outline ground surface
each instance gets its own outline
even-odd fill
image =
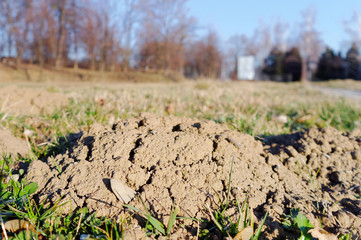
[[[205,202],[215,209],[219,202],[217,194],[224,196],[227,191],[232,161],[231,198],[243,201],[248,198],[257,222],[269,211],[262,238],[280,239],[296,237],[297,233],[285,229],[281,223],[281,217],[293,208],[300,208],[313,224],[336,234],[353,232],[355,236],[360,236],[361,214],[360,186],[361,178],[361,144],[359,128],[361,112],[359,102],[321,94],[312,88],[298,84],[248,83],[222,83],[204,82],[198,83],[163,84],[140,84],[71,86],[42,84],[28,85],[25,89],[13,86],[0,89],[9,96],[0,99],[2,126],[19,138],[27,139],[34,152],[38,152],[39,160],[32,161],[28,170],[27,179],[39,183],[39,189],[34,197],[39,200],[48,195],[52,201],[63,195],[70,201],[62,211],[66,212],[85,206],[103,216],[117,216],[124,208],[109,187],[110,179],[117,179],[136,191],[156,218],[167,222],[173,201],[180,205],[180,216],[209,219],[209,215],[204,209]],[[196,221],[183,220],[175,229],[174,237],[195,237],[198,227]],[[140,198],[136,198],[128,204],[142,209]],[[60,136],[68,137],[68,142],[61,144]],[[7,139],[9,135],[1,134],[0,138]],[[20,146],[13,153],[22,151]],[[44,150],[43,146],[54,146]]]

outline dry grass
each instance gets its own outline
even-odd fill
[[[142,72],[138,71],[120,72],[107,72],[94,71],[82,69],[64,68],[61,70],[57,71],[51,68],[46,67],[42,69],[36,65],[24,64],[19,68],[17,69],[13,66],[0,63],[0,82],[21,82],[25,81],[29,82],[46,83],[55,83],[61,84],[65,82],[70,83],[78,82],[82,83],[108,82],[165,82],[182,81],[181,77],[174,75],[165,76],[162,74],[155,72]]]

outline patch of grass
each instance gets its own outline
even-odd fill
[[[210,226],[206,228],[201,230],[200,237],[202,239],[208,239],[212,234],[221,237],[234,237],[237,239],[246,239],[257,240],[262,230],[262,228],[268,215],[268,212],[266,213],[264,219],[257,229],[254,233],[254,223],[252,209],[248,206],[247,199],[243,202],[241,207],[237,198],[231,203],[230,198],[230,194],[232,174],[233,170],[234,159],[233,157],[229,176],[229,180],[225,199],[221,199],[221,196],[216,192],[220,203],[219,207],[212,211],[209,205],[205,205],[206,210],[210,216],[211,220],[209,223]],[[235,219],[231,219],[233,218],[225,213],[235,207],[239,211],[235,214],[239,216]]]
[[[139,210],[139,209],[129,205],[123,205],[127,208],[143,215],[147,220],[145,228],[148,234],[150,233],[156,235],[154,236],[160,235],[165,236],[169,238],[176,221],[179,208],[173,202],[173,205],[171,211],[169,220],[167,226],[166,226],[161,222],[152,216],[146,207],[145,203],[142,198],[141,201],[142,201],[145,211],[146,212]]]
[[[224,205],[224,208],[220,207],[220,208],[212,211],[210,207],[206,205],[206,208],[209,213],[212,222],[209,222],[209,226],[201,230],[200,235],[200,239],[209,239],[213,235],[221,237],[234,237],[237,239],[242,236],[244,237],[240,239],[246,239],[257,240],[261,234],[262,228],[268,215],[268,211],[265,215],[262,221],[256,231],[254,228],[254,223],[252,209],[247,205],[247,200],[243,202],[241,207],[237,199],[234,201],[236,202],[229,205]],[[236,206],[238,210],[238,217],[232,220],[232,217],[226,214],[226,210],[230,209]]]
[[[13,175],[12,172],[10,163],[13,161],[11,156],[3,156],[0,162],[0,209],[4,213],[9,214],[8,207],[15,209],[23,208],[26,203],[26,198],[37,190],[38,186],[36,183],[28,183],[23,179],[19,180],[24,171],[19,171],[19,175]]]

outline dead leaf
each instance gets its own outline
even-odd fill
[[[18,233],[25,230],[29,230],[35,233],[37,233],[37,232],[33,225],[32,225],[28,222],[24,220],[16,219],[15,220],[11,220],[6,222],[4,225],[5,229],[10,232],[14,233]]]
[[[15,219],[16,220],[11,220],[7,221],[4,225],[5,230],[15,234],[18,234],[22,232],[25,234],[27,239],[30,239],[30,232],[34,233],[37,237],[37,239],[42,240],[43,238],[43,236],[38,232],[37,231],[33,225],[26,221],[25,220]]]
[[[338,240],[337,236],[326,231],[322,229],[318,228],[315,228],[308,231],[308,234],[309,232],[312,236],[312,237],[316,238],[320,240]]]
[[[105,99],[101,98],[98,100],[98,105],[100,106],[104,106],[105,103]]]
[[[134,196],[136,192],[132,189],[128,187],[117,179],[110,179],[110,182],[111,188],[113,192],[116,196],[119,201],[121,201],[126,204],[131,201]]]
[[[240,231],[233,239],[234,240],[247,240],[251,239],[251,238],[253,235],[253,228],[250,226],[249,226],[245,228]]]

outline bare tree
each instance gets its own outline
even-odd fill
[[[123,0],[121,16],[122,20],[121,29],[121,38],[122,43],[121,43],[123,50],[123,56],[122,60],[123,70],[127,72],[130,66],[130,60],[132,53],[133,55],[132,46],[134,42],[134,37],[135,25],[138,20],[138,13],[139,0]]]
[[[350,37],[350,41],[348,45],[356,44],[360,49],[361,47],[361,13],[355,10],[350,20],[348,21],[344,21],[344,27],[346,32]]]
[[[195,26],[195,20],[189,16],[185,5],[187,1],[181,0],[141,0],[140,4],[142,12],[141,19],[141,26],[139,32],[138,38],[140,49],[140,55],[146,53],[150,56],[140,56],[141,61],[140,65],[147,65],[148,63],[154,66],[159,70],[163,70],[166,75],[172,71],[177,72],[183,72],[184,61],[185,57],[185,45],[190,33],[192,32]],[[157,50],[147,49],[151,46],[155,46]]]
[[[44,50],[46,42],[47,34],[48,32],[46,19],[50,18],[49,17],[49,13],[46,0],[38,0],[35,8],[33,5],[31,12],[31,18],[28,24],[29,24],[31,29],[30,31],[32,36],[31,37],[32,41],[29,46],[33,56],[39,64],[42,69],[45,63],[44,54]]]
[[[28,37],[29,27],[28,23],[30,15],[29,15],[31,7],[31,1],[21,0],[5,0],[1,2],[2,15],[3,13],[6,17],[6,21],[9,43],[9,57],[11,52],[12,43],[10,42],[14,41],[16,50],[16,63],[17,67],[20,66],[23,56],[23,54],[26,48]]]
[[[56,41],[55,62],[55,67],[57,70],[61,67],[63,59],[63,55],[64,45],[66,34],[66,26],[67,10],[68,12],[67,6],[68,0],[56,0],[54,1],[55,11],[55,16],[57,20],[57,30],[56,35],[57,33]]]
[[[72,41],[71,42],[72,47],[74,56],[74,62],[73,67],[74,69],[78,69],[79,61],[79,43],[80,39],[81,23],[80,19],[85,17],[84,16],[84,7],[80,4],[82,4],[82,1],[76,0],[71,0],[69,12],[69,31],[70,37]]]
[[[309,80],[309,74],[308,72],[311,65],[317,66],[317,62],[320,55],[323,49],[323,45],[320,37],[320,33],[315,29],[316,15],[316,11],[310,7],[301,13],[303,20],[300,25],[301,30],[299,34],[298,45],[302,59],[302,71],[301,80],[304,81]]]
[[[258,29],[255,32],[255,36],[252,40],[256,42],[258,46],[257,47],[257,52],[256,57],[258,58],[258,62],[261,68],[262,67],[263,67],[264,60],[271,50],[272,48],[272,35],[271,28],[265,25],[263,21],[261,21],[260,20]]]
[[[276,47],[282,52],[286,52],[288,47],[289,40],[288,38],[288,34],[289,24],[281,22],[280,20],[277,20],[273,27],[273,48]]]
[[[82,21],[82,27],[80,35],[80,38],[87,57],[90,61],[90,68],[91,70],[95,70],[96,66],[96,61],[97,55],[99,51],[98,49],[99,47],[99,41],[100,41],[97,33],[100,27],[100,17],[98,14],[98,12],[93,9],[88,7],[87,10],[86,8],[87,13]]]
[[[221,74],[222,66],[222,54],[220,48],[220,41],[218,36],[215,31],[209,31],[207,35],[200,40],[189,46],[187,57],[185,73],[187,77],[198,77],[219,78]]]

